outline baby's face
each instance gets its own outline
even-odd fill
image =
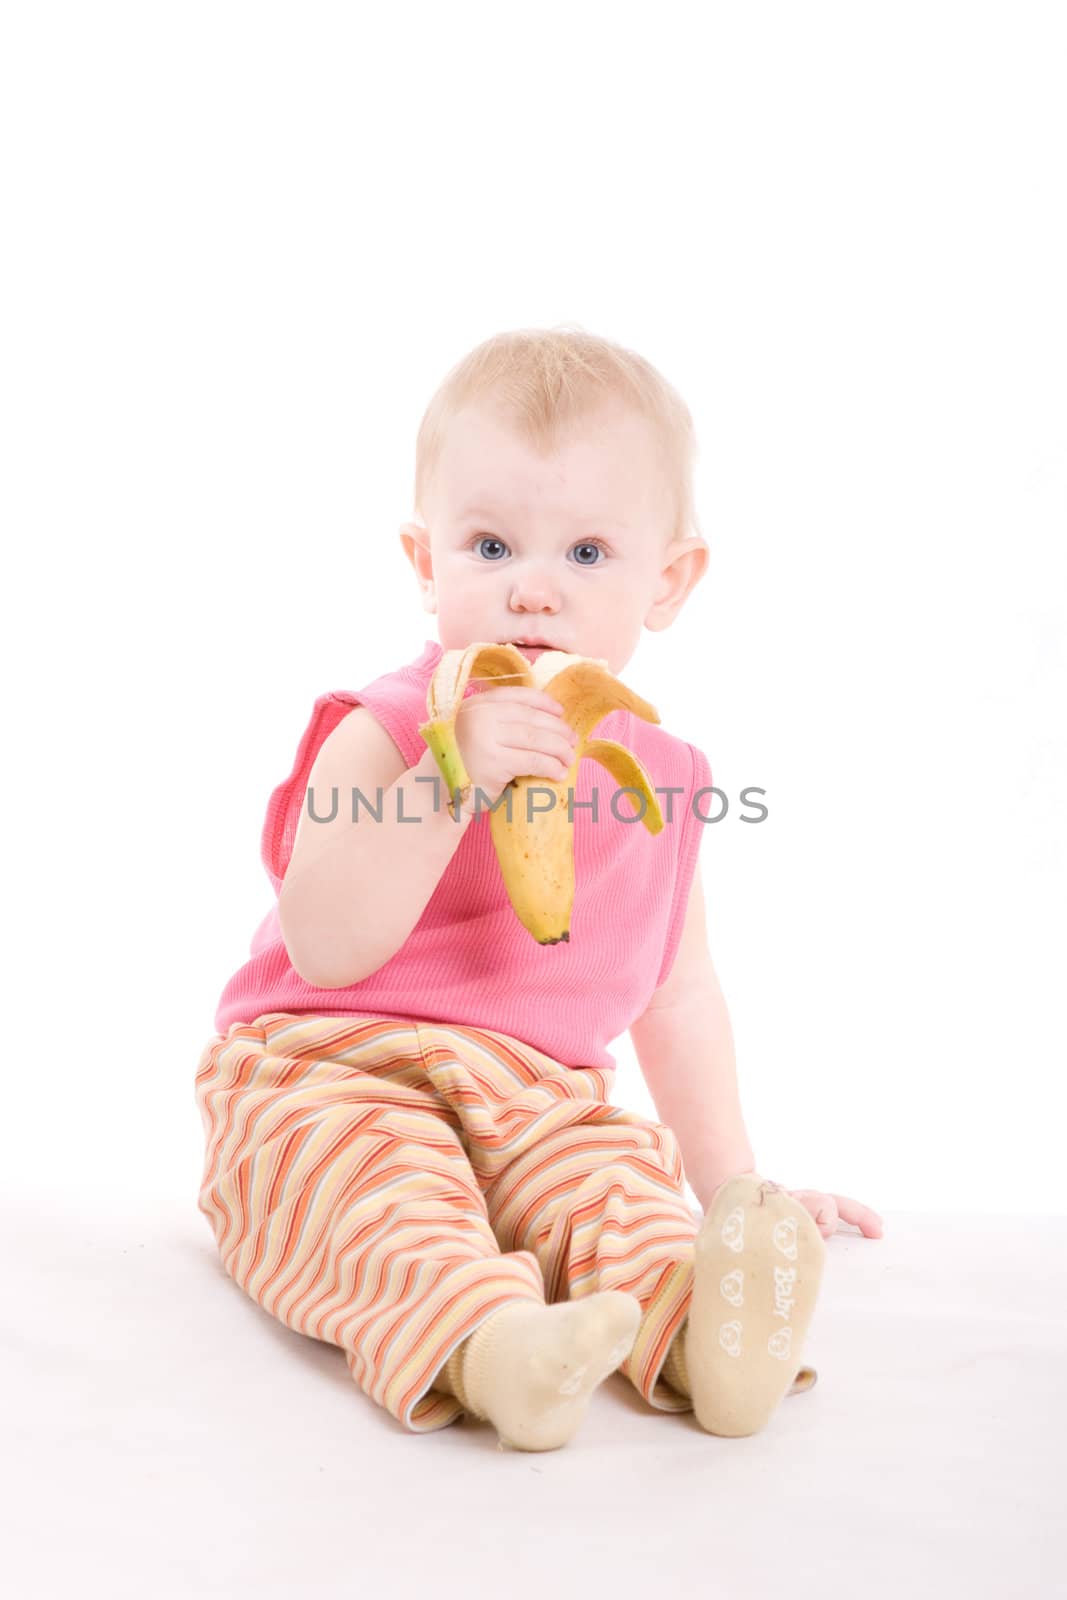
[[[612,400],[603,411],[568,430],[555,454],[543,458],[487,404],[467,408],[451,421],[424,515],[428,528],[407,523],[401,538],[422,582],[425,609],[436,614],[442,649],[462,648],[476,641],[509,642],[542,638],[550,648],[605,659],[617,675],[635,650],[643,626],[664,627],[671,618],[649,610],[672,589],[665,571],[677,550],[691,548],[692,541],[668,547],[674,514],[673,499],[652,429],[644,418]]]

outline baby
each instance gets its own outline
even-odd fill
[[[546,648],[600,659],[620,677],[643,630],[667,630],[709,563],[692,507],[692,417],[676,391],[640,355],[582,331],[559,330],[505,333],[479,346],[447,375],[424,415],[416,445],[415,518],[400,533],[439,640],[357,691],[330,691],[317,698],[289,775],[269,797],[262,856],[278,899],[223,993],[195,1083],[207,1144],[200,1202],[228,1273],[260,1306],[295,1330],[342,1347],[355,1382],[412,1433],[438,1429],[465,1415],[492,1424],[502,1447],[549,1451],[570,1441],[598,1384],[617,1369],[656,1410],[693,1411],[704,1430],[727,1437],[758,1432],[784,1397],[816,1381],[799,1361],[819,1290],[827,1236],[841,1217],[876,1237],[881,1219],[848,1198],[786,1189],[759,1176],[739,1105],[729,1018],[708,949],[697,859],[712,783],[701,748],[619,708],[595,732],[634,751],[655,785],[666,825],[653,835],[591,760],[571,772],[576,886],[569,940],[540,944],[518,921],[503,884],[487,814],[522,775],[559,783],[571,770],[575,736],[552,695],[523,682],[468,685],[455,726],[474,801],[453,808],[422,734],[429,684],[444,652],[479,642],[514,643],[531,662]],[[611,1104],[615,1067],[606,1045],[628,1028],[661,1122]],[[687,1177],[706,1213],[699,1223],[684,1197]]]

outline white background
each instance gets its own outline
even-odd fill
[[[46,1193],[96,1205],[194,1207],[202,1150],[192,1080],[220,992],[273,898],[257,852],[263,811],[320,692],[360,685],[416,655],[435,633],[396,533],[411,512],[415,430],[437,382],[471,346],[503,328],[574,323],[643,352],[687,398],[702,446],[697,505],[712,564],[674,628],[646,636],[623,674],[675,732],[702,745],[732,809],[702,843],[710,944],[733,1015],[743,1102],[760,1169],[784,1183],[854,1195],[880,1210],[1062,1211],[1067,415],[1065,20],[1058,5],[588,5],[392,7],[242,4],[13,6],[2,24],[3,388],[7,789],[4,1191],[19,1207]],[[626,1037],[616,1042],[618,1100],[652,1111]],[[768,822],[742,825],[737,797],[747,784],[767,789]]]

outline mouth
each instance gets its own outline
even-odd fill
[[[533,638],[512,641],[508,641],[524,654],[528,656],[535,656],[544,652],[542,651],[558,648],[541,639]]]

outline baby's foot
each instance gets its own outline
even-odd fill
[[[730,1180],[719,1189],[698,1233],[695,1250],[693,1291],[684,1342],[685,1364],[694,1411],[702,1427],[720,1436],[746,1436],[763,1428],[785,1394],[815,1383],[814,1368],[797,1368],[821,1283],[826,1247],[814,1219],[801,1203],[779,1186],[750,1173]]]
[[[623,1362],[632,1349],[643,1311],[637,1298],[622,1291],[602,1291],[582,1299],[549,1305],[526,1299],[505,1303],[465,1341],[461,1371],[464,1402],[475,1416],[494,1423],[502,1447],[529,1450],[552,1450],[565,1444],[577,1430],[596,1386]]]

